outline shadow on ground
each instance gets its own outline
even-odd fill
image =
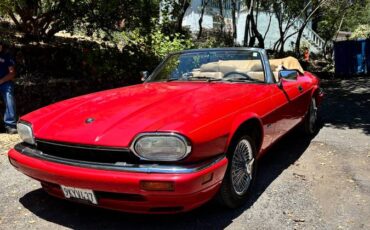
[[[370,135],[370,76],[364,77],[356,77],[345,79],[339,79],[323,80],[322,83],[326,96],[322,108],[325,113],[322,113],[322,119],[326,126],[332,126],[336,128],[343,129],[347,128],[352,129],[361,129],[365,134]]]
[[[50,197],[40,189],[31,192],[20,198],[20,202],[29,210],[39,217],[47,221],[70,228],[76,229],[87,229],[96,228],[115,229],[124,227],[137,229],[146,228],[156,229],[169,228],[183,229],[196,228],[200,228],[223,229],[232,223],[234,219],[241,215],[245,210],[249,209],[272,182],[288,167],[300,158],[310,144],[311,139],[304,136],[297,130],[289,134],[270,150],[264,158],[259,162],[258,179],[253,194],[245,205],[239,209],[233,210],[224,209],[212,201],[205,205],[189,213],[172,215],[145,215],[129,214],[106,210],[88,207]]]

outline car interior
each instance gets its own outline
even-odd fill
[[[261,60],[220,60],[216,62],[211,62],[201,65],[200,68],[193,69],[191,77],[203,77],[219,79],[226,78],[232,74],[239,75],[238,73],[245,74],[250,78],[261,82],[265,82],[265,73],[262,65]],[[278,81],[278,74],[281,69],[292,69],[296,70],[301,73],[305,72],[296,58],[292,57],[286,57],[288,58],[276,59],[271,59],[270,62],[271,69],[275,78],[276,82]]]

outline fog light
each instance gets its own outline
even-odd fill
[[[156,181],[141,181],[140,184],[141,189],[149,191],[174,191],[174,182]]]

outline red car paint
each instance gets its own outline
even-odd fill
[[[168,131],[182,134],[192,142],[192,153],[179,163],[188,164],[213,158],[225,153],[234,134],[240,125],[252,118],[259,122],[263,134],[257,158],[261,157],[272,144],[302,121],[313,96],[319,104],[323,95],[319,92],[318,79],[307,71],[295,81],[282,80],[283,90],[276,84],[248,84],[217,82],[153,82],[104,91],[75,98],[57,103],[23,116],[21,120],[32,124],[34,136],[38,139],[56,142],[106,147],[129,148],[136,135],[143,132],[161,132]],[[186,211],[199,206],[212,198],[218,191],[227,167],[227,157],[211,166],[193,173],[177,174],[122,172],[86,168],[45,161],[27,156],[13,149],[9,153],[10,162],[19,170],[25,174],[42,182],[46,191],[55,196],[64,198],[59,185],[90,189],[96,192],[108,192],[122,194],[137,195],[139,200],[119,199],[101,196],[99,200],[99,206],[107,208],[133,212],[149,213],[153,212],[162,213]],[[175,191],[145,191],[139,188],[141,180],[166,181],[175,182]],[[212,172],[210,181],[203,183],[204,176]],[[85,120],[92,117],[96,120],[92,123],[86,123]],[[301,93],[298,87],[302,88]]]

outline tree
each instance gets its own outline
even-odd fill
[[[245,27],[244,38],[243,44],[245,47],[248,46],[249,37],[251,37],[250,32],[250,26],[252,14],[253,12],[254,0],[246,0],[246,6],[248,7],[248,11],[246,17]]]
[[[185,32],[182,27],[182,23],[186,12],[190,5],[191,1],[192,0],[162,0],[161,3],[162,25],[163,23],[164,28],[163,28],[167,34],[171,34],[176,33],[184,34]]]
[[[81,14],[80,10],[85,8],[85,2],[68,0],[60,1],[32,0],[2,0],[0,4],[0,11],[11,18],[19,30],[25,33],[29,38],[37,40],[48,39],[61,30],[72,28],[75,19],[79,17]]]
[[[300,46],[301,40],[304,30],[308,23],[322,6],[329,1],[327,0],[316,0],[314,1],[310,0],[306,5],[301,12],[300,16],[301,17],[296,20],[301,20],[302,23],[301,24],[299,28],[298,28],[296,41],[295,46],[295,51],[296,55],[299,55],[300,51]]]
[[[284,52],[284,48],[285,42],[287,39],[287,33],[292,26],[294,25],[294,21],[298,15],[299,13],[299,2],[292,0],[281,0],[277,1],[272,1],[272,8],[276,18],[277,18],[278,24],[279,34],[279,38],[275,43],[273,48],[275,51],[279,51],[279,54],[282,54]]]
[[[232,32],[233,41],[233,45],[237,44],[236,43],[237,35],[236,16],[237,8],[237,0],[231,0],[232,20],[232,28],[233,34]]]
[[[224,7],[223,0],[218,0],[219,11],[220,15],[220,32],[222,36],[224,32],[224,26],[225,22],[224,15]]]
[[[201,14],[198,22],[199,26],[199,30],[197,38],[199,40],[202,34],[202,29],[203,29],[202,25],[204,13],[205,12],[205,8],[207,7],[209,0],[202,0],[201,9]]]
[[[285,43],[289,38],[298,33],[295,48],[299,51],[301,37],[305,28],[308,23],[317,12],[322,5],[329,0],[312,0],[306,1],[284,0],[279,1],[272,1],[272,5],[273,11],[277,19],[278,23],[279,32],[280,38],[274,43],[274,50],[279,52],[280,56],[284,51],[284,47]],[[291,28],[297,25],[296,21],[301,21],[299,26],[293,33],[288,34]]]
[[[100,0],[7,0],[1,0],[0,5],[0,12],[10,17],[20,31],[24,33],[27,38],[38,41],[51,39],[56,33],[63,30],[72,31],[76,28],[81,28],[89,34],[96,31],[102,30],[107,34],[118,29],[117,22],[121,21],[125,21],[125,28],[134,28],[138,26],[148,33],[150,32],[152,14],[158,14],[159,10],[159,0],[112,0],[108,1]]]
[[[324,39],[324,47],[326,47],[330,40],[332,40],[338,30],[342,27],[344,19],[347,17],[348,11],[352,6],[351,2],[347,0],[331,0],[326,4],[324,4],[319,15],[319,20],[318,24],[317,29],[318,34]],[[326,49],[323,50],[326,52]]]
[[[176,30],[179,33],[183,33],[182,25],[183,19],[185,15],[186,11],[190,5],[191,1],[192,0],[177,0],[179,1],[174,1],[174,9],[172,15],[175,18],[177,23]]]
[[[370,24],[370,0],[347,0],[351,3],[351,7],[347,10],[346,16],[343,21],[341,29],[345,31],[354,31],[358,26],[364,24],[362,25]]]
[[[248,7],[248,11],[246,17],[245,27],[244,40],[244,44],[242,45],[252,47],[255,45],[255,41],[257,38],[258,42],[258,47],[263,48],[264,48],[264,38],[260,32],[259,32],[257,24],[258,24],[258,16],[260,4],[259,0],[253,1],[255,0],[251,0],[249,1],[247,0],[246,5]],[[256,8],[256,15],[254,18],[254,12]]]

